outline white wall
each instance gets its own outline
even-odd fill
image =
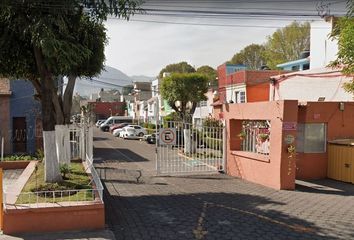
[[[338,41],[330,39],[329,35],[330,35],[332,28],[332,23],[329,19],[328,23],[324,20],[320,20],[318,21],[314,21],[311,23],[310,40],[310,69],[319,68],[325,67],[332,61],[336,59],[336,55],[338,51]]]
[[[232,100],[235,104],[236,102],[236,96],[235,92],[240,91],[244,91],[246,95],[245,94],[245,99],[246,103],[247,101],[246,85],[245,84],[240,84],[242,85],[236,85],[228,86],[226,88],[226,101],[229,102]]]
[[[344,82],[348,82],[350,78],[343,77],[323,78],[311,78],[301,77],[297,76],[286,80],[279,83],[279,88],[276,88],[275,95],[275,100],[288,100],[311,101],[317,101],[321,97],[325,97],[325,101],[353,101],[353,95],[346,92],[345,91],[342,86]],[[270,96],[272,97],[273,85],[270,86],[271,92]]]

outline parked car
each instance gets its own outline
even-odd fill
[[[101,119],[97,121],[95,125],[97,126],[95,127],[100,127],[101,124],[105,121],[107,120],[105,119]]]
[[[130,124],[128,123],[119,123],[121,124],[116,124],[112,125],[109,129],[109,133],[110,131],[112,134],[115,129],[119,129],[124,127]]]
[[[127,135],[125,131],[127,129],[131,129],[135,130],[135,135],[138,137],[142,137],[147,134],[147,130],[142,127],[138,125],[127,125],[125,128],[124,126],[120,132],[119,130],[119,136],[123,138]]]
[[[124,127],[120,128],[116,128],[115,130],[113,130],[112,134],[116,137],[120,137],[120,132],[122,132]]]
[[[147,135],[146,140],[147,143],[152,144],[156,144],[156,140],[157,142],[159,138],[159,136],[158,134],[160,133],[155,134],[157,133],[152,133],[151,135]]]
[[[111,125],[127,122],[132,122],[132,117],[126,116],[113,116],[111,117],[110,117],[100,125],[100,129],[103,131],[109,131],[110,126],[113,126]]]
[[[123,128],[123,129],[120,133],[121,137],[125,139],[138,139],[139,137],[138,138],[137,133],[135,129],[133,128]]]

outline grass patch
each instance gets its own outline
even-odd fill
[[[91,189],[92,189],[91,181],[84,168],[82,163],[70,163],[71,172],[65,176],[67,177],[63,181],[56,183],[44,183],[44,166],[43,162],[40,162],[36,165],[38,166],[37,173],[34,171],[26,184],[16,202],[16,204],[43,203],[52,203],[68,201],[90,201],[94,200],[95,196]],[[46,193],[42,191],[53,191],[55,192]],[[69,191],[62,192],[62,190],[67,190]]]

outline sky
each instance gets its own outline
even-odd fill
[[[318,10],[341,16],[345,13],[345,0],[337,1],[316,1],[300,0],[296,1],[282,0],[247,1],[231,0],[220,0],[216,1],[206,0],[148,0],[141,7],[147,10],[142,14],[135,15],[128,21],[110,17],[106,23],[109,42],[106,48],[106,65],[116,68],[128,75],[136,75],[157,76],[160,70],[168,64],[186,61],[193,66],[198,67],[205,65],[209,65],[215,68],[230,59],[236,53],[246,46],[253,43],[261,44],[265,42],[267,37],[279,28],[283,27],[295,20],[299,21],[312,20],[322,20],[318,15]]]

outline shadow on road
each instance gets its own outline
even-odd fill
[[[284,204],[259,196],[235,193],[204,193],[182,194],[156,195],[130,196],[119,196],[119,192],[114,192],[116,188],[110,185],[110,194],[107,190],[105,194],[106,212],[106,220],[117,239],[263,239],[266,235],[268,239],[335,239],[330,237],[324,237],[322,230],[311,223],[276,210],[277,206]],[[169,188],[171,186],[159,186]]]
[[[100,162],[110,161],[110,162],[114,161],[121,162],[144,162],[149,161],[149,160],[138,154],[137,154],[129,149],[123,148],[116,148],[118,149],[112,148],[100,148],[94,147],[94,156],[100,156]]]
[[[105,141],[109,139],[106,137],[93,137],[93,141]]]
[[[346,183],[329,179],[323,179],[319,180],[308,180],[306,181],[296,180],[296,191],[314,193],[325,194],[329,194],[345,196],[354,196],[354,185],[349,183]]]

